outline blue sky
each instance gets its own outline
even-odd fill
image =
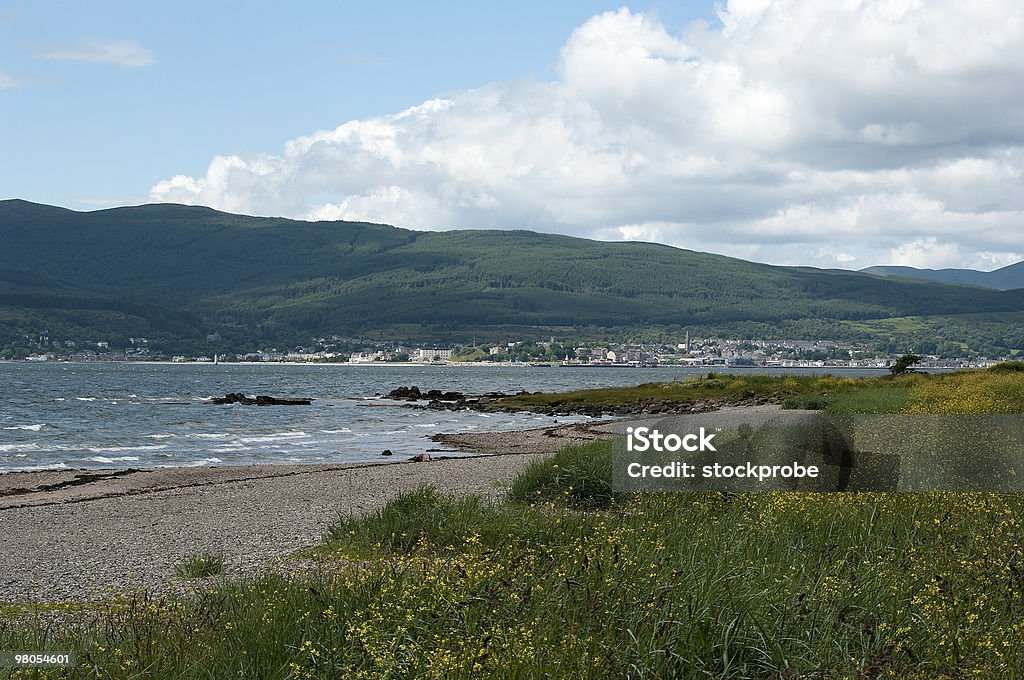
[[[663,1],[625,6],[595,2],[425,3],[0,2],[0,195],[83,209],[149,202],[198,204],[243,214],[375,221],[416,229],[525,228],[609,240],[645,240],[772,263],[856,269],[875,264],[992,269],[1024,259],[1024,4],[1017,0],[861,0],[839,3],[802,0]]]
[[[201,175],[213,154],[275,149],[296,135],[335,126],[342,121],[396,112],[447,93],[499,81],[552,78],[559,50],[572,31],[590,17],[620,5],[600,2],[551,3],[368,2],[103,2],[0,2],[0,71],[21,84],[0,91],[0,183],[4,195],[80,209],[147,200],[149,190],[158,180],[180,173]],[[152,64],[136,66],[76,59],[39,58],[57,47],[80,47],[91,42],[133,42],[152,56]],[[704,2],[663,2],[640,6],[680,28],[695,18],[713,19],[712,5]]]

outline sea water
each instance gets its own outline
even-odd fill
[[[590,420],[585,417],[554,417],[528,413],[482,413],[470,410],[442,411],[417,408],[380,397],[400,385],[476,394],[495,391],[514,393],[522,390],[550,392],[675,380],[703,373],[709,369],[682,367],[638,368],[585,368],[502,365],[463,366],[163,364],[23,362],[0,362],[0,472],[52,469],[87,469],[294,463],[320,464],[401,461],[428,450],[445,449],[428,438],[433,434],[508,431]],[[310,406],[278,406],[210,405],[203,401],[230,392],[313,398]],[[827,369],[727,369],[731,372],[874,374],[886,371]],[[394,452],[390,458],[380,456],[385,448]]]

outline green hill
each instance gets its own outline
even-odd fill
[[[997,291],[923,281],[883,278],[855,272],[778,267],[647,243],[609,243],[522,231],[417,232],[383,225],[348,222],[311,222],[232,215],[200,207],[158,204],[81,213],[12,199],[0,202],[0,345],[46,330],[53,337],[79,338],[99,334],[141,335],[171,345],[201,342],[214,331],[239,348],[266,342],[302,342],[313,336],[386,334],[404,340],[498,336],[511,330],[542,335],[588,326],[615,331],[644,327],[737,328],[749,323],[759,328],[807,323],[819,334],[847,323],[900,317],[1024,311],[1024,291]]]
[[[990,272],[967,269],[921,269],[904,266],[875,266],[860,270],[866,273],[888,277],[900,277],[979,286],[1003,290],[1024,288],[1024,262],[1019,262]]]

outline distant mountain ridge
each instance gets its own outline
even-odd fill
[[[944,269],[922,269],[905,266],[872,266],[859,271],[885,277],[899,277],[978,286],[1000,290],[1008,290],[1024,288],[1024,260],[989,272],[967,269],[948,268]]]
[[[846,271],[772,266],[650,243],[604,242],[524,231],[479,231],[421,232],[362,222],[314,222],[234,215],[202,207],[160,204],[80,212],[17,200],[0,201],[0,346],[46,331],[51,338],[70,339],[108,335],[145,336],[167,345],[205,343],[208,335],[219,335],[228,347],[254,346],[335,335],[402,339],[538,336],[559,335],[581,328],[701,327],[707,329],[800,322],[820,334],[842,322],[922,315],[1024,312],[1024,291],[1000,291]]]

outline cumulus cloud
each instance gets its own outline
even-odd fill
[[[877,263],[990,268],[1022,259],[1020,231],[1024,221],[1024,96],[1024,6],[1014,0],[954,1],[876,0],[824,4],[812,0],[732,0],[719,10],[719,24],[695,23],[676,36],[651,16],[623,9],[593,17],[573,32],[561,50],[557,80],[490,84],[385,116],[353,121],[289,141],[279,153],[215,156],[203,177],[178,176],[153,186],[151,200],[203,204],[230,211],[321,219],[371,220],[416,228],[526,228],[616,240],[648,240],[783,264],[859,267]]]
[[[103,40],[85,39],[72,43],[47,47],[36,52],[34,56],[44,59],[113,63],[120,66],[133,68],[147,66],[156,62],[150,52],[134,41]]]

